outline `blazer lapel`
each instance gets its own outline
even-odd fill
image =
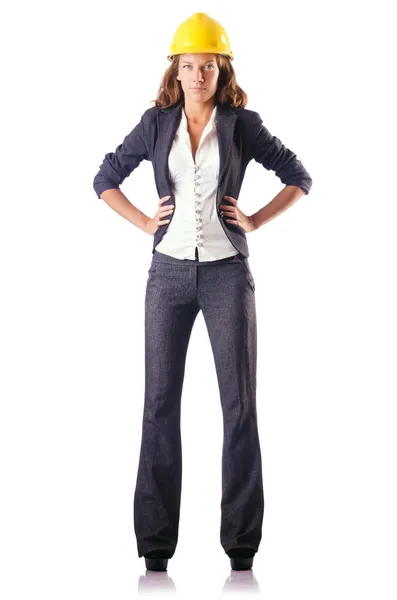
[[[157,115],[158,137],[158,142],[155,153],[156,169],[162,179],[164,179],[169,190],[165,195],[172,195],[172,185],[169,178],[168,159],[172,144],[181,119],[183,102],[181,101],[177,104],[168,108],[160,108]],[[219,153],[219,171],[218,186],[220,185],[226,169],[233,139],[234,128],[237,117],[236,109],[232,107],[223,107],[218,104],[215,119],[216,130],[218,139]]]

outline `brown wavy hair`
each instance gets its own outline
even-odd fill
[[[223,106],[228,106],[245,108],[248,102],[248,96],[241,87],[237,84],[235,72],[230,59],[226,55],[215,54],[216,61],[219,69],[218,86],[215,95],[215,102]],[[175,55],[170,65],[163,75],[156,99],[152,101],[156,107],[167,108],[176,104],[180,101],[184,101],[184,92],[180,82],[176,78],[179,66],[180,55]]]

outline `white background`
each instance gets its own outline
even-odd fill
[[[392,2],[245,2],[240,4],[205,2],[90,2],[20,2],[2,12],[1,243],[0,592],[2,599],[129,599],[149,592],[187,596],[256,593],[273,600],[301,596],[307,599],[396,598],[397,528],[396,443],[396,120],[394,22],[391,17]],[[133,522],[133,499],[139,456],[144,390],[144,297],[153,239],[111,210],[94,192],[92,184],[104,156],[122,142],[157,95],[172,37],[178,25],[197,11],[206,12],[224,26],[230,38],[237,81],[250,97],[246,108],[259,112],[267,128],[297,154],[313,179],[312,191],[287,211],[247,236],[256,288],[258,331],[258,377],[257,398],[265,499],[263,537],[251,572],[233,572],[219,540],[221,487],[222,416],[213,357],[202,314],[197,317],[189,347],[182,400],[183,478],[179,541],[166,573],[145,572],[144,558],[138,558]],[[248,168],[239,199],[239,207],[248,215],[265,205],[284,187],[274,174],[252,160]],[[151,162],[143,162],[121,186],[127,198],[149,216],[155,215],[158,201]]]

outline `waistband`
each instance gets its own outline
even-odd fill
[[[241,254],[241,253],[221,259],[210,261],[201,261],[194,259],[180,259],[154,250],[152,257],[152,263],[162,263],[184,265],[190,266],[193,265],[202,266],[222,264],[229,263],[246,263],[248,259]]]

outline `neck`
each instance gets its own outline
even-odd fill
[[[215,106],[215,102],[213,98],[208,101],[203,103],[188,103],[185,98],[185,102],[183,107],[187,119],[192,123],[198,125],[207,122],[210,118]]]

